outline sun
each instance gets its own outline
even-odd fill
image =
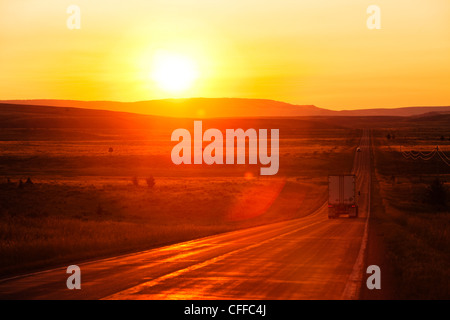
[[[152,72],[152,79],[164,91],[174,94],[178,94],[184,92],[193,86],[195,81],[198,77],[198,70],[195,62],[188,57],[180,54],[164,51],[160,51],[155,54]]]

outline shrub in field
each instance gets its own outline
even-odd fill
[[[132,178],[132,182],[134,186],[138,186],[139,184],[138,178],[135,176]]]
[[[155,184],[155,180],[153,176],[150,176],[150,177],[146,179],[147,184],[149,188],[153,188]]]
[[[102,208],[101,204],[98,204],[96,211],[96,213],[98,216],[102,216],[104,212],[103,208]]]
[[[438,178],[437,178],[427,187],[426,194],[426,202],[433,205],[445,207],[447,203],[448,193],[448,191],[444,184],[445,183]]]

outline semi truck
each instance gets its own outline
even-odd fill
[[[331,219],[337,218],[341,215],[348,215],[349,218],[354,218],[358,217],[358,206],[356,200],[356,175],[330,175],[328,178],[329,183],[328,212],[328,218]]]

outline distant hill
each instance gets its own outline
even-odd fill
[[[126,112],[150,115],[183,118],[252,117],[291,117],[314,116],[400,116],[404,117],[411,116],[415,116],[431,112],[442,113],[450,113],[450,106],[436,107],[409,107],[386,109],[381,108],[373,109],[347,110],[337,111],[320,108],[313,105],[296,105],[272,100],[260,99],[218,98],[191,98],[189,99],[168,99],[131,102],[97,101],[57,100],[5,100],[0,102],[8,104],[38,105],[64,107],[81,108],[116,111]]]
[[[117,112],[105,110],[95,110],[80,108],[31,105],[21,105],[0,103],[0,128],[119,128],[126,128],[142,124],[142,126],[157,125],[164,118],[160,117],[121,112]]]
[[[427,112],[422,114],[416,115],[411,116],[409,119],[410,121],[419,120],[432,120],[430,121],[439,120],[439,121],[446,120],[450,120],[450,112],[441,112],[434,111],[430,112]]]
[[[32,105],[38,105],[82,108],[95,109],[128,112],[142,114],[186,118],[248,117],[285,117],[300,116],[323,115],[330,115],[330,111],[310,105],[304,106],[299,106],[277,101],[261,99],[214,98],[191,98],[189,99],[170,99],[130,102],[100,101],[55,100],[16,100],[0,101],[2,103]]]
[[[174,128],[192,128],[194,119],[188,118],[179,118],[148,115],[126,112],[82,108],[33,105],[23,105],[0,103],[0,129],[13,129],[17,128],[26,129],[112,129],[116,131],[126,130],[171,132]],[[297,131],[302,128],[321,129],[341,128],[341,125],[325,117],[282,117],[278,118],[258,117],[243,117],[239,118],[212,118],[203,120],[205,128],[212,127],[224,130],[229,127],[244,128],[259,128],[282,127],[286,134]]]
[[[344,116],[398,116],[405,117],[416,116],[420,116],[424,114],[432,113],[437,114],[445,114],[450,113],[450,106],[432,106],[426,107],[420,106],[422,107],[407,107],[387,109],[383,108],[370,109],[354,110],[348,110],[338,111],[337,115]]]

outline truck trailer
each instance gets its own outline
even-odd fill
[[[328,177],[329,185],[328,210],[328,218],[330,219],[337,218],[341,215],[347,214],[349,218],[354,218],[358,217],[358,206],[356,200],[356,175],[331,175]]]

